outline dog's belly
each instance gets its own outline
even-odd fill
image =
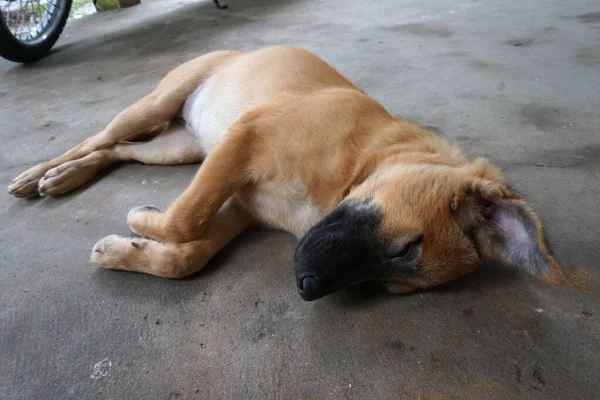
[[[238,193],[237,198],[248,212],[263,224],[271,228],[287,231],[299,238],[322,218],[320,211],[312,203],[306,189],[302,183],[293,181],[292,182],[273,181],[247,187]]]
[[[197,89],[188,97],[182,108],[181,115],[187,130],[195,135],[205,155],[214,149],[226,132],[228,128],[243,111],[247,106],[242,95],[242,91],[233,85],[227,88],[215,88],[215,78],[209,78],[208,80],[199,85]]]

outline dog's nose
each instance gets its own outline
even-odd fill
[[[304,300],[309,301],[322,297],[322,295],[318,278],[312,276],[308,276],[302,278],[298,280],[297,285],[300,295]]]

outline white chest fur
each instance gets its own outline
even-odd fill
[[[299,238],[322,218],[320,211],[313,205],[303,184],[299,182],[289,182],[273,181],[249,187],[238,195],[246,207],[256,218],[269,227],[290,232]]]
[[[286,231],[300,237],[323,217],[321,213],[311,202],[305,186],[299,181],[285,181],[275,180],[247,187],[237,195],[249,212],[262,223],[272,228]],[[195,135],[205,154],[210,153],[224,136],[228,128],[249,104],[244,102],[242,91],[234,87],[216,88],[210,79],[192,93],[185,102],[181,113],[187,129]]]

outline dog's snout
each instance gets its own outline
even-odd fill
[[[297,284],[298,290],[302,298],[307,301],[311,301],[319,298],[323,296],[319,279],[313,276],[307,276],[298,280]]]
[[[297,288],[302,298],[308,301],[315,300],[356,282],[365,280],[373,274],[373,264],[377,262],[377,258],[371,246],[373,233],[381,219],[378,209],[367,201],[360,201],[355,200],[345,202],[329,214],[320,222],[311,228],[299,242],[294,258]]]

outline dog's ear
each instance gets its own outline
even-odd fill
[[[559,265],[549,250],[544,235],[541,219],[531,207],[518,195],[509,189],[504,183],[483,178],[470,176],[467,180],[454,195],[450,203],[450,208],[462,230],[472,239],[482,259],[490,259],[524,270],[533,275],[555,284],[564,282],[564,277]]]

